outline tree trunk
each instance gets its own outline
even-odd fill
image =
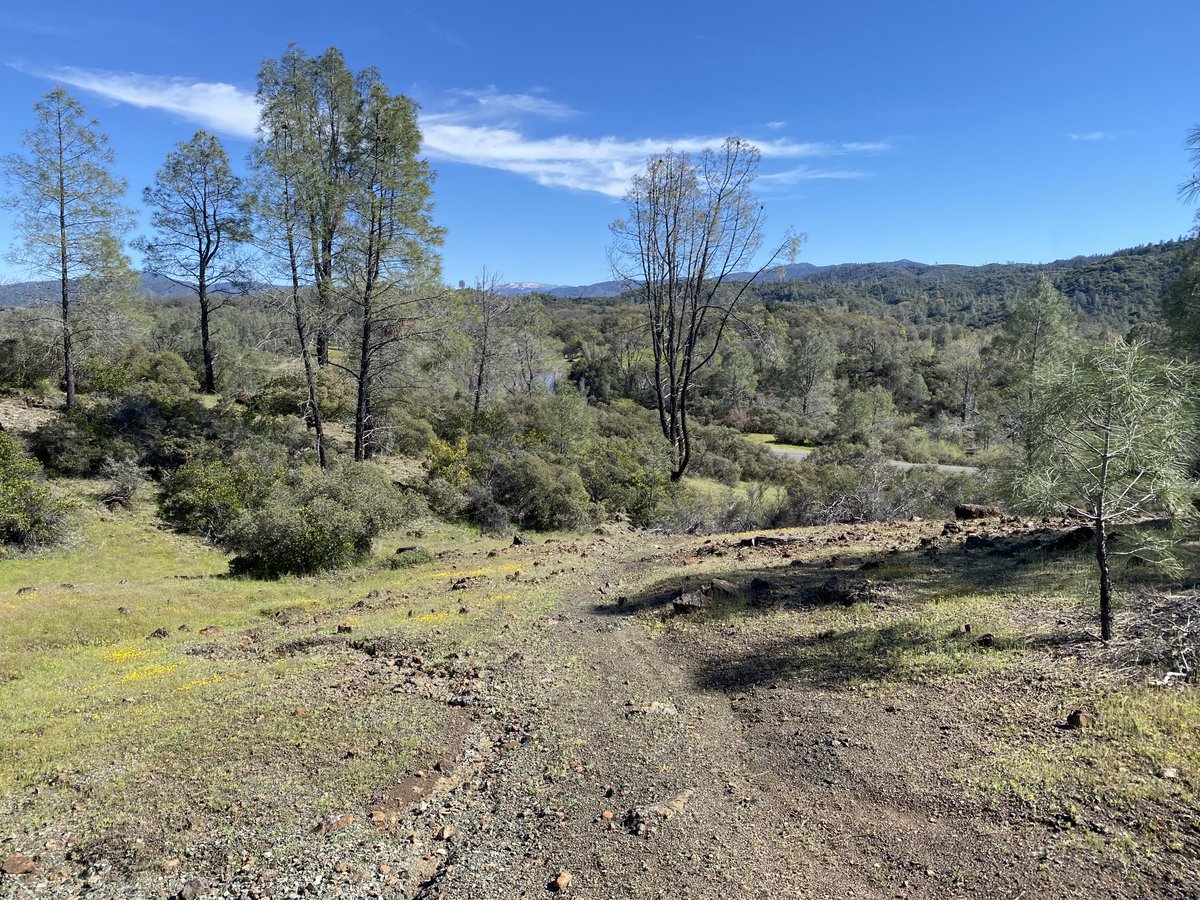
[[[318,365],[325,366],[329,364],[329,339],[328,334],[323,326],[318,328],[316,343],[316,352]]]
[[[373,329],[371,289],[369,285],[364,292],[359,374],[358,372],[358,391],[355,420],[355,461],[364,461],[370,457],[369,421],[370,412],[371,345]]]
[[[63,135],[60,127],[58,150],[58,186],[60,271],[61,293],[61,313],[63,333],[64,373],[64,385],[66,393],[66,409],[74,409],[76,402],[76,391],[70,315],[69,275],[66,215],[66,196],[63,142]]]
[[[301,297],[298,272],[294,250],[289,237],[289,249],[292,277],[292,294],[293,322],[297,335],[306,382],[307,394],[308,419],[315,433],[315,446],[320,467],[324,470],[328,468],[328,463],[324,439],[323,423],[315,380],[315,375],[308,346],[309,335]]]
[[[484,400],[484,380],[487,376],[487,331],[485,328],[481,345],[479,349],[479,366],[475,368],[474,397],[472,403],[472,411],[475,415],[479,415],[479,408]]]
[[[1110,640],[1112,635],[1112,621],[1111,598],[1112,593],[1110,567],[1108,556],[1108,538],[1106,524],[1103,518],[1097,522],[1096,531],[1097,542],[1096,551],[1100,582],[1100,604],[1101,636],[1104,641]]]
[[[213,353],[211,344],[209,319],[210,313],[206,282],[202,272],[198,284],[198,293],[200,309],[200,324],[203,360],[204,366],[204,393],[211,395],[216,393]]]
[[[76,392],[72,337],[70,323],[69,283],[67,269],[65,236],[62,247],[61,282],[61,314],[63,334],[64,369],[64,377],[66,396],[66,409],[73,409],[76,404]]]

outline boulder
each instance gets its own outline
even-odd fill
[[[1059,536],[1045,545],[1046,550],[1052,552],[1077,552],[1086,548],[1093,542],[1096,533],[1094,527],[1084,525],[1075,528]]]
[[[681,592],[672,602],[673,611],[677,614],[688,614],[703,610],[711,606],[711,599],[703,593],[698,591]]]

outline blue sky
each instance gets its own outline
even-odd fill
[[[764,154],[759,187],[773,237],[792,226],[810,236],[801,258],[819,264],[910,258],[928,262],[1045,261],[1175,237],[1191,229],[1193,212],[1178,201],[1175,188],[1189,172],[1183,137],[1200,119],[1195,62],[1200,6],[1195,0],[942,2],[650,3],[380,3],[66,2],[9,10],[0,38],[0,154],[16,151],[36,99],[58,81],[78,96],[110,136],[135,201],[170,147],[202,126],[220,133],[234,159],[242,161],[252,139],[257,65],[295,41],[312,54],[337,45],[354,68],[375,65],[390,86],[419,100],[429,159],[437,170],[436,219],[449,230],[443,256],[445,278],[471,280],[483,266],[509,280],[578,284],[607,279],[608,223],[620,214],[623,186],[649,153],[667,146],[698,148],[734,133],[757,142]],[[0,211],[0,244],[12,244],[8,213]],[[21,274],[0,264],[5,280]]]

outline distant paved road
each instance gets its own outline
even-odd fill
[[[797,448],[782,447],[774,444],[766,443],[766,447],[776,454],[792,459],[798,460],[804,459],[814,451]],[[976,474],[980,471],[977,467],[958,465],[937,464],[930,466],[938,471],[948,473],[972,475]],[[925,465],[898,460],[889,460],[889,465],[901,469],[921,468]]]

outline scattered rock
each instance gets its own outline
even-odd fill
[[[169,637],[169,633],[167,629],[163,627],[160,627],[148,635],[146,639],[165,639]]]
[[[349,826],[353,824],[355,820],[353,815],[347,814],[340,814],[342,815],[331,816],[323,820],[318,826],[319,833],[326,834],[336,831]]]
[[[347,624],[339,624],[336,629],[336,634],[348,634],[352,633],[353,629],[351,625]]]
[[[991,633],[984,633],[976,641],[977,646],[988,648],[994,648],[996,645],[996,637]]]
[[[956,519],[961,521],[966,520],[974,520],[990,518],[999,518],[1002,514],[1000,509],[996,506],[973,504],[960,504],[955,507],[954,511]]]
[[[962,532],[962,527],[955,522],[946,522],[942,530],[942,535],[945,536]]]
[[[436,835],[437,839],[443,841],[450,841],[456,832],[456,828],[452,825],[447,824],[440,827]]]
[[[822,584],[814,593],[813,598],[817,603],[826,604],[834,603],[849,606],[857,602],[870,600],[873,594],[870,582],[858,582],[839,576],[834,576]]]
[[[30,875],[36,873],[37,867],[33,859],[20,853],[10,853],[0,864],[0,869],[4,874],[16,876],[19,875]]]
[[[629,812],[626,818],[626,823],[634,833],[643,834],[651,826],[655,820],[667,820],[684,810],[694,793],[690,788],[670,800],[636,809]]]
[[[200,630],[200,634],[204,636],[216,636],[223,633],[223,627],[215,625],[210,625]]]
[[[512,546],[522,546],[529,545],[531,542],[518,533],[514,535],[512,542]]]
[[[774,591],[774,587],[773,583],[765,579],[755,577],[750,584],[750,593],[758,597],[768,597],[772,595]]]
[[[553,892],[561,893],[566,891],[572,882],[573,878],[572,874],[566,870],[562,870],[549,884],[547,888]]]
[[[120,606],[117,608],[117,612],[122,615],[127,616],[133,615],[133,610],[128,607],[124,606]]]
[[[201,896],[204,892],[204,884],[198,879],[192,879],[186,882],[177,895],[180,900],[195,900]]]
[[[642,714],[654,716],[673,716],[678,715],[678,708],[673,704],[656,700],[650,703],[637,708],[634,711]]]
[[[19,596],[38,592],[37,588],[33,586],[25,586],[20,588],[16,591],[16,595]]]
[[[964,549],[969,551],[973,550],[994,548],[997,543],[995,539],[979,535],[973,534],[967,537],[963,545]]]
[[[1095,724],[1095,717],[1091,714],[1082,709],[1077,709],[1068,716],[1064,727],[1071,729],[1082,729],[1087,728]]]

